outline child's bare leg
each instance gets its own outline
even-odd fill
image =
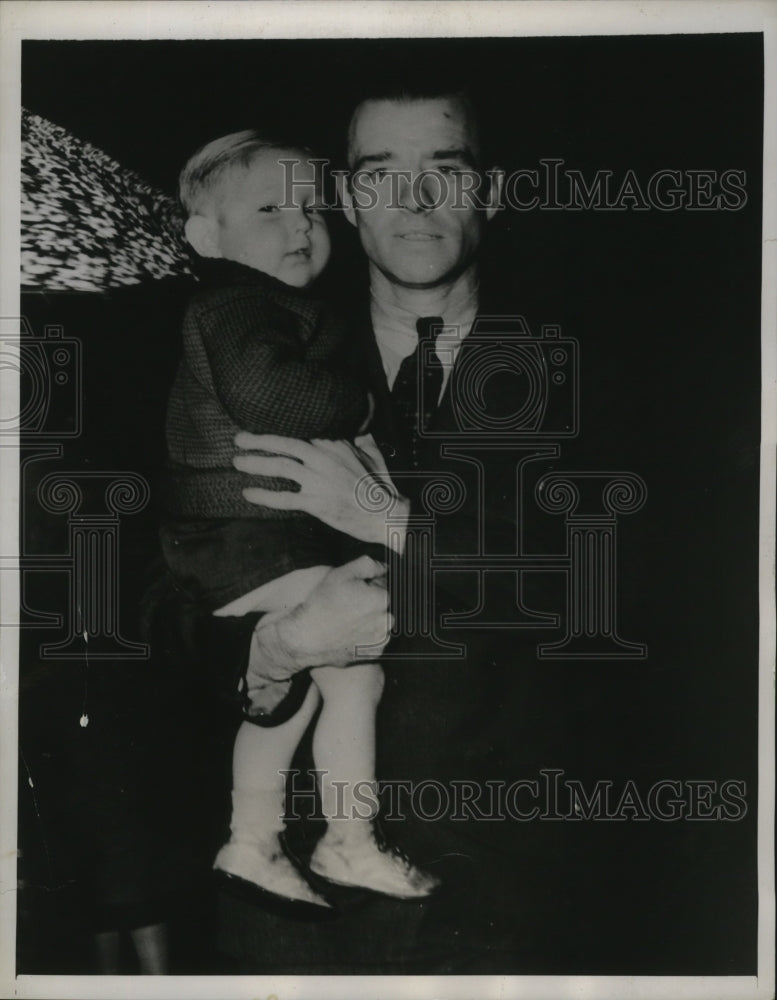
[[[317,687],[312,684],[301,707],[293,717],[281,725],[264,728],[245,721],[238,731],[233,752],[233,782],[230,839],[220,850],[213,866],[284,897],[329,906],[323,898],[316,894],[283,853],[278,837],[284,826],[285,787],[284,773],[290,769],[293,755],[318,706],[320,698]],[[293,572],[270,582],[219,610],[215,614],[240,616],[254,610],[268,611],[267,620],[302,602],[329,568],[320,566]]]
[[[311,685],[302,706],[290,720],[276,727],[263,728],[244,721],[238,732],[233,753],[233,773],[232,812],[229,842],[221,848],[214,863],[215,868],[249,881],[269,891],[293,900],[302,900],[324,906],[328,905],[323,898],[316,894],[283,853],[278,837],[283,828],[285,789],[283,773],[290,768],[294,752],[318,705],[319,695],[315,685]]]
[[[321,784],[322,811],[330,824],[363,823],[374,819],[377,812],[375,780],[375,717],[383,689],[384,680],[382,668],[376,662],[342,669],[327,667],[311,670],[311,677],[321,693],[323,704],[313,737],[313,755],[316,769],[322,773]]]
[[[310,672],[321,693],[323,705],[314,733],[313,752],[316,768],[321,774],[322,810],[328,822],[327,830],[314,851],[310,866],[312,871],[334,882],[367,888],[400,898],[413,898],[427,896],[438,885],[435,878],[419,869],[397,852],[377,843],[373,824],[378,807],[375,773],[375,716],[383,688],[383,673],[378,664],[365,664],[344,669],[320,668]]]

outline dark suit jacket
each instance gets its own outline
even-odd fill
[[[713,352],[702,356],[704,394],[676,386],[701,363],[693,342],[671,341],[671,356],[657,333],[647,352],[617,331],[590,325],[567,331],[582,338],[581,431],[525,465],[520,518],[525,550],[546,555],[566,550],[564,516],[538,515],[535,488],[540,475],[552,470],[634,470],[650,488],[646,510],[623,522],[620,534],[618,606],[623,637],[648,643],[648,660],[540,661],[536,644],[560,638],[559,629],[514,629],[487,624],[515,612],[518,595],[515,577],[493,571],[479,583],[465,556],[515,550],[518,443],[504,452],[462,442],[457,426],[455,373],[423,461],[429,476],[455,473],[463,482],[463,502],[434,517],[434,553],[454,556],[453,569],[436,577],[430,618],[474,610],[482,597],[481,628],[438,628],[438,638],[467,645],[464,657],[426,658],[438,650],[431,636],[399,635],[387,650],[387,683],[378,718],[378,777],[405,784],[383,810],[386,834],[444,880],[438,895],[419,905],[341,890],[337,919],[319,924],[295,924],[225,895],[219,903],[220,945],[247,972],[593,973],[692,971],[707,940],[720,942],[721,970],[730,951],[722,945],[752,910],[752,870],[718,865],[719,851],[748,848],[751,863],[754,828],[750,815],[736,823],[602,821],[558,818],[569,810],[562,783],[558,810],[553,809],[554,772],[582,782],[588,795],[598,782],[612,783],[615,806],[628,779],[643,796],[655,781],[698,777],[705,746],[728,739],[721,761],[738,760],[738,770],[704,766],[701,775],[746,774],[752,746],[735,746],[737,729],[690,723],[719,702],[744,716],[754,677],[738,665],[754,662],[738,622],[751,620],[757,605],[746,591],[733,615],[730,589],[720,586],[733,560],[752,558],[758,534],[752,530],[757,481],[722,432],[727,421],[744,428]],[[159,619],[168,627],[168,649],[182,664],[182,689],[192,689],[192,663],[201,661],[227,699],[235,699],[237,673],[244,664],[254,620],[208,620],[173,599],[173,608]],[[402,475],[404,459],[373,338],[365,336],[359,361],[379,402],[374,433],[404,490],[415,495],[414,511],[424,513],[417,482]],[[520,597],[528,608],[559,613],[565,606],[564,581],[557,572],[527,574]],[[318,828],[308,819],[289,832],[301,856],[311,849]],[[480,790],[514,788],[511,809],[491,808]],[[413,577],[412,545],[424,535],[424,524],[413,526],[403,572]],[[707,928],[696,950],[686,957],[686,926]],[[456,362],[459,375],[478,345],[471,333]],[[229,733],[221,741],[225,761],[222,784],[227,819]],[[485,312],[509,316],[515,310],[484,296]],[[527,318],[555,319],[558,313],[534,306]],[[733,350],[725,374],[746,369]],[[409,631],[406,611],[399,610],[399,628]],[[496,383],[494,406],[508,396]],[[409,609],[424,603],[407,593]],[[563,418],[564,399],[553,396]]]
[[[474,331],[465,340],[422,451],[421,473],[410,471],[405,436],[397,421],[366,307],[354,327],[363,332],[355,358],[376,400],[373,434],[401,491],[412,498],[415,523],[410,530],[406,557],[392,569],[398,633],[385,652],[386,687],[378,717],[378,777],[386,790],[383,825],[386,837],[443,879],[443,890],[420,905],[373,897],[368,905],[345,892],[340,902],[342,913],[337,921],[305,930],[305,947],[300,949],[300,931],[230,900],[223,909],[222,942],[229,952],[257,968],[278,959],[278,936],[286,943],[288,958],[280,966],[291,971],[493,971],[511,968],[516,956],[532,950],[539,907],[560,906],[554,887],[562,877],[558,862],[550,872],[536,862],[537,851],[553,853],[560,829],[549,832],[509,816],[499,796],[516,780],[537,777],[537,768],[559,762],[558,736],[553,727],[555,674],[539,664],[536,656],[537,630],[445,627],[442,615],[472,611],[482,601],[485,614],[502,620],[516,604],[516,576],[504,574],[483,594],[476,570],[463,571],[456,565],[431,581],[427,556],[416,543],[429,532],[427,483],[455,476],[463,492],[454,510],[434,516],[434,553],[460,557],[479,553],[484,522],[489,551],[515,551],[517,524],[514,463],[509,452],[480,450],[483,435],[461,434],[457,379],[463,363],[489,338]],[[399,590],[423,606],[434,627],[431,635],[402,619],[413,615]],[[444,449],[454,443],[479,456],[480,467],[448,456]],[[260,944],[270,921],[275,944],[272,961]],[[427,581],[427,590],[408,590],[408,579]],[[506,314],[496,303],[481,310],[483,315]],[[507,343],[516,336],[515,324],[503,328]],[[460,656],[445,651],[442,643],[460,647]],[[527,798],[516,807],[528,813],[531,805]],[[491,487],[484,503],[482,480]],[[495,798],[488,800],[490,780]]]
[[[421,639],[401,638],[412,658],[386,661],[388,682],[379,717],[379,776],[416,782],[425,816],[385,821],[388,835],[444,877],[440,897],[419,905],[342,891],[338,918],[320,926],[284,921],[226,895],[219,902],[220,949],[239,960],[244,972],[447,972],[616,974],[620,972],[747,973],[755,905],[755,807],[737,822],[611,822],[466,818],[484,804],[476,801],[455,821],[450,801],[439,811],[433,780],[551,780],[553,767],[587,784],[613,780],[616,800],[627,777],[644,793],[657,779],[747,779],[748,794],[755,786],[757,747],[749,728],[757,693],[757,590],[753,584],[758,548],[758,394],[757,337],[746,352],[738,338],[717,338],[714,350],[699,350],[699,337],[680,337],[676,319],[634,339],[625,318],[579,319],[576,299],[565,305],[554,287],[546,302],[519,300],[536,336],[538,320],[561,320],[581,342],[581,433],[561,444],[559,455],[527,464],[522,516],[526,549],[546,553],[564,551],[564,517],[538,516],[532,498],[537,477],[550,469],[631,469],[645,478],[649,502],[620,531],[618,609],[624,637],[648,643],[647,661],[539,662],[535,646],[559,631],[498,629],[446,630],[442,638],[467,642],[466,658],[423,660]],[[204,615],[170,589],[157,595],[148,702],[162,721],[143,730],[167,742],[151,778],[163,814],[182,780],[191,791],[188,806],[169,810],[176,862],[181,855],[181,816],[186,816],[186,851],[197,855],[204,880],[228,821],[231,748],[240,717],[237,685],[257,616],[231,620]],[[94,320],[80,316],[85,302],[37,299],[36,327],[59,322],[84,339],[86,432],[66,445],[67,468],[137,469],[146,475],[162,461],[163,406],[176,360],[176,344],[162,333],[179,328],[181,301],[162,311],[123,293],[113,313],[102,299],[89,301]],[[455,571],[436,581],[437,611],[473,609],[477,605],[478,581],[460,556],[473,548],[472,524],[485,523],[489,551],[509,551],[515,528],[515,456],[495,456],[483,447],[486,517],[468,516],[467,505],[435,517],[435,552],[459,553]],[[141,568],[156,536],[152,508],[122,523],[122,636],[141,639],[133,623]],[[34,487],[45,473],[60,469],[56,458],[25,477],[31,528],[53,532],[45,551],[60,552],[67,543],[65,518],[41,515]],[[524,601],[528,607],[557,612],[565,605],[559,574],[526,574]],[[493,573],[484,603],[487,614],[515,601],[515,583]],[[426,466],[463,477],[466,499],[476,470],[458,457],[432,453]],[[359,362],[379,391],[383,375],[368,337]],[[50,634],[29,628],[28,670]],[[310,849],[314,823],[294,828],[302,849]],[[191,759],[192,751],[212,773],[212,796]],[[391,417],[383,388],[376,437]],[[509,314],[516,310],[483,296],[488,312]],[[515,804],[527,813],[533,797],[524,785]],[[81,702],[82,674],[72,674],[74,701]],[[185,883],[206,899],[193,872]],[[210,923],[192,921],[208,941]],[[35,574],[49,591],[51,575]],[[42,597],[32,606],[59,607]]]

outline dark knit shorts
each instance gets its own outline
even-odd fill
[[[215,610],[268,582],[296,570],[318,565],[338,565],[350,558],[344,536],[306,514],[291,517],[211,520],[178,520],[165,522],[160,530],[163,555],[176,583],[190,599],[205,610]]]

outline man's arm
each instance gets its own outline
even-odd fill
[[[411,579],[416,589],[419,580],[426,580],[439,608],[457,611],[470,609],[472,598],[469,574],[450,575],[444,586],[435,580],[433,590],[426,545],[406,545],[407,535],[415,530],[410,526],[410,502],[397,491],[378,448],[370,436],[358,438],[355,447],[343,441],[299,441],[275,435],[255,435],[240,432],[234,441],[239,448],[271,452],[274,456],[238,454],[232,464],[247,474],[279,477],[298,483],[299,491],[273,491],[258,487],[249,487],[242,492],[248,501],[277,509],[302,511],[361,541],[382,545],[400,557],[392,562],[392,589],[395,594]]]
[[[403,551],[407,520],[409,515],[409,502],[397,491],[378,449],[371,437],[358,438],[355,446],[343,441],[314,440],[307,442],[283,436],[266,434],[258,435],[242,432],[234,439],[238,448],[269,453],[259,455],[239,454],[232,460],[236,468],[250,475],[284,478],[298,483],[299,491],[275,491],[251,486],[242,492],[248,501],[281,510],[297,510],[310,514],[332,527],[360,541],[384,546],[398,553]]]

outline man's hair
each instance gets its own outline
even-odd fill
[[[197,214],[201,209],[206,198],[210,196],[225,172],[236,167],[248,168],[258,153],[267,150],[290,150],[310,156],[310,150],[298,143],[264,136],[254,129],[248,129],[220,137],[204,145],[189,158],[179,177],[179,200],[186,216]]]
[[[474,97],[467,86],[454,83],[448,86],[442,85],[438,82],[426,80],[410,82],[406,80],[400,83],[389,82],[372,88],[360,98],[359,102],[354,108],[349,121],[347,140],[347,160],[351,164],[355,124],[358,112],[365,103],[386,102],[405,104],[444,99],[455,101],[460,104],[464,112],[473,145],[472,152],[479,164],[483,164],[484,158],[479,123],[479,115]]]

